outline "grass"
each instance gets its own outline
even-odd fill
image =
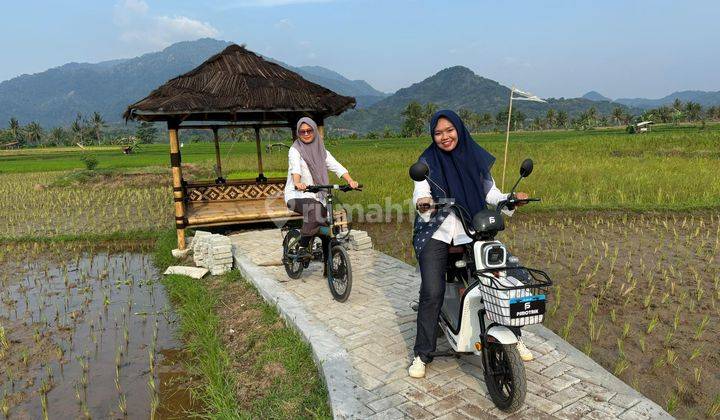
[[[716,170],[720,157],[720,125],[710,125],[703,129],[691,126],[675,127],[658,127],[650,134],[628,135],[621,130],[524,132],[512,133],[506,180],[506,185],[514,181],[521,161],[528,156],[535,161],[535,173],[521,184],[525,191],[543,198],[543,202],[527,211],[624,209],[637,211],[665,209],[670,210],[712,208],[720,204],[720,190]],[[365,184],[367,189],[360,194],[346,194],[341,197],[346,203],[368,205],[375,203],[384,204],[387,197],[393,203],[402,204],[411,196],[412,185],[407,175],[407,169],[430,142],[428,137],[410,139],[348,140],[328,142],[328,147],[349,170],[355,179]],[[0,174],[44,172],[33,184],[51,184],[58,176],[49,172],[83,169],[82,151],[64,148],[0,152]],[[99,161],[98,171],[113,169],[128,170],[153,167],[155,171],[165,171],[169,180],[169,153],[166,143],[145,146],[143,153],[124,155],[118,149],[108,148],[90,149]],[[231,178],[252,178],[256,175],[257,159],[254,143],[222,143],[221,150],[224,172]],[[211,143],[189,143],[182,148],[183,164],[201,169],[186,175],[187,179],[213,179],[214,147]],[[497,183],[501,182],[504,139],[503,133],[485,133],[475,135],[475,139],[498,158],[493,173]],[[270,153],[262,152],[265,174],[285,176],[287,164],[286,151],[280,150]],[[112,204],[121,204],[117,198],[109,197]],[[153,194],[163,194],[162,190],[154,189]],[[8,195],[18,191],[3,191]],[[167,203],[171,194],[166,191]]]
[[[219,320],[215,311],[207,309],[217,306],[217,298],[214,293],[210,293],[204,283],[186,276],[168,275],[163,278],[163,284],[180,318],[180,331],[185,341],[186,350],[190,353],[191,362],[186,365],[192,372],[201,376],[202,382],[198,395],[207,411],[206,416],[213,418],[234,418],[239,416],[239,408],[235,395],[235,381],[230,373],[231,365],[229,357],[223,345],[219,331]],[[156,246],[155,261],[157,268],[163,268],[172,264],[170,250],[174,248],[174,235],[167,234],[160,237]]]
[[[183,276],[166,276],[163,282],[181,319],[181,331],[191,358],[187,366],[202,378],[202,386],[196,391],[207,412],[195,414],[214,418],[331,418],[331,413],[327,401],[327,391],[317,372],[309,345],[293,330],[285,326],[274,308],[262,300],[252,286],[241,278],[236,270],[215,281],[196,280]],[[175,262],[170,255],[175,239],[172,231],[159,238],[155,254],[156,265],[163,268]],[[241,327],[233,324],[238,319],[257,321]],[[232,337],[232,327],[243,335],[238,338]]]

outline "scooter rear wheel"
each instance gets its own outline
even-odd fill
[[[300,248],[299,241],[301,235],[297,229],[293,229],[288,232],[283,241],[283,265],[289,277],[293,279],[298,279],[302,274],[304,267],[302,262],[292,258],[293,256],[297,255]]]
[[[348,299],[352,286],[352,270],[348,253],[342,245],[335,245],[331,247],[332,259],[332,265],[328,262],[328,282],[330,291],[334,299],[340,302],[344,302]]]
[[[486,366],[485,373],[485,380],[488,391],[493,402],[500,410],[511,413],[517,411],[522,405],[525,399],[526,391],[526,379],[524,365],[517,349],[516,344],[504,344],[496,343],[489,343],[486,349],[489,366]]]

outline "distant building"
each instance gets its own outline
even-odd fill
[[[651,127],[654,122],[652,121],[641,121],[643,122],[636,123],[635,126],[635,133],[642,133],[651,131]]]

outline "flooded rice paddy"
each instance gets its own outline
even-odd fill
[[[0,418],[153,418],[182,416],[183,411],[192,405],[188,389],[189,380],[178,362],[182,354],[174,333],[176,321],[148,252],[148,245],[104,245],[100,247],[59,244],[20,243],[0,246],[0,363],[3,367],[0,377]]]

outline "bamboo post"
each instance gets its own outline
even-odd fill
[[[256,179],[257,182],[264,182],[268,180],[264,175],[263,170],[263,166],[261,148],[260,127],[255,125],[254,130],[255,130],[256,146],[258,162],[258,171],[259,175]]]
[[[184,190],[182,182],[181,156],[178,137],[178,127],[176,123],[168,122],[168,129],[170,144],[170,151],[173,191],[175,210],[175,215],[178,249],[183,251],[186,247],[185,238],[186,217],[185,215],[184,196]]]
[[[511,122],[512,103],[513,99],[514,87],[512,87],[510,95],[509,108],[507,124],[506,135],[505,149],[504,156],[503,170],[501,186],[501,191],[505,190],[504,189],[504,185],[506,169],[509,139],[510,126]]]
[[[221,162],[219,140],[218,127],[214,126],[216,127],[212,127],[214,141],[216,160],[216,169],[217,167],[216,173],[218,180],[223,179]]]

